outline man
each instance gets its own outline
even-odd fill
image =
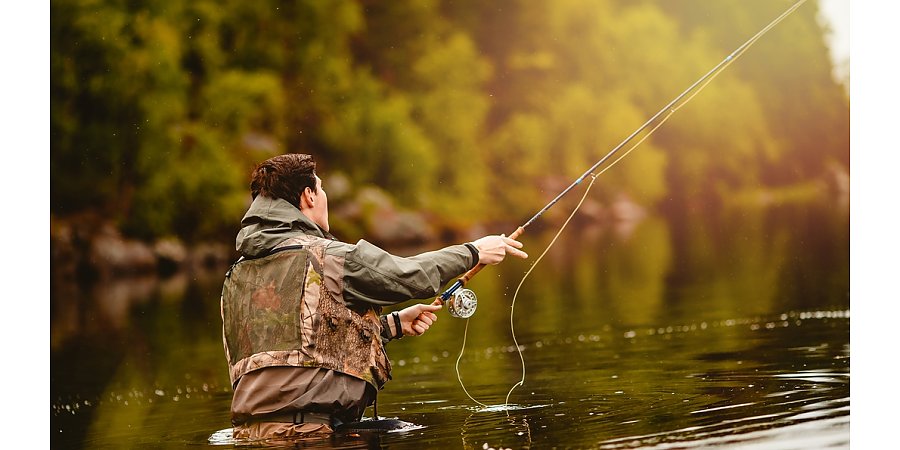
[[[359,421],[366,407],[374,402],[377,393],[391,377],[391,367],[382,344],[405,335],[422,335],[436,320],[440,305],[418,304],[379,318],[381,307],[437,296],[441,287],[477,264],[499,264],[507,254],[525,258],[521,242],[502,236],[486,236],[475,241],[409,257],[397,257],[362,239],[354,245],[337,241],[329,233],[328,200],[311,155],[285,154],[263,161],[253,172],[250,186],[253,202],[242,220],[235,246],[242,256],[227,272],[222,295],[223,338],[234,395],[231,410],[235,439],[287,438],[331,433],[338,424]]]

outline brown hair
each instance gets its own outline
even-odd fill
[[[259,164],[252,172],[250,185],[251,193],[254,199],[259,195],[271,198],[280,198],[299,208],[299,198],[303,191],[308,187],[315,191],[316,187],[315,170],[316,164],[311,155],[290,153],[273,157]]]

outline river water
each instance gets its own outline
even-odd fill
[[[812,204],[718,212],[715,217],[665,219],[653,216],[628,226],[600,227],[580,223],[567,230],[531,276],[527,278],[512,310],[513,293],[531,261],[512,261],[485,269],[469,286],[478,294],[478,312],[469,320],[464,353],[460,354],[467,323],[443,313],[427,335],[390,343],[387,349],[394,366],[393,379],[379,396],[378,415],[410,422],[401,432],[340,434],[329,440],[297,442],[294,447],[335,448],[700,448],[711,447],[764,449],[850,448],[850,345],[849,216],[846,208]],[[51,292],[51,440],[53,448],[180,448],[244,446],[229,439],[230,390],[222,344],[218,301],[224,268],[163,279],[111,280],[88,287],[54,286]],[[547,244],[555,230],[530,230],[523,239],[533,260]],[[510,312],[525,369],[524,384],[508,392],[522,377],[522,361],[510,331]]]

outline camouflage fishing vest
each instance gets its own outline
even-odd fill
[[[317,367],[335,370],[365,380],[380,390],[390,378],[391,367],[380,340],[381,326],[376,308],[358,311],[348,308],[343,301],[343,258],[325,254],[325,247],[333,241],[311,236],[303,236],[282,242],[268,256],[252,259],[243,259],[234,264],[226,276],[221,299],[224,344],[229,366],[232,386],[246,373],[262,368],[276,366]]]

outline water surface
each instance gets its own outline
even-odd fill
[[[471,320],[458,372],[469,393],[487,408],[470,401],[459,384],[455,367],[466,322],[444,315],[426,336],[391,343],[387,348],[394,365],[393,379],[379,397],[379,416],[399,418],[415,426],[397,433],[337,435],[331,440],[296,443],[300,447],[481,448],[754,448],[769,449],[849,447],[850,381],[849,219],[845,213],[814,205],[721,213],[716,219],[683,218],[675,221],[652,216],[632,227],[611,228],[579,223],[567,232],[525,284],[514,309],[515,330],[526,368],[525,383],[506,395],[521,376],[521,360],[510,334],[511,295],[528,266],[523,260],[485,269],[470,285],[479,296],[479,309]],[[53,448],[128,448],[235,447],[228,437],[230,392],[222,343],[218,301],[224,268],[186,274],[163,280],[110,280],[90,287],[53,285],[51,323],[51,439]],[[534,229],[523,238],[534,257],[555,231]]]

